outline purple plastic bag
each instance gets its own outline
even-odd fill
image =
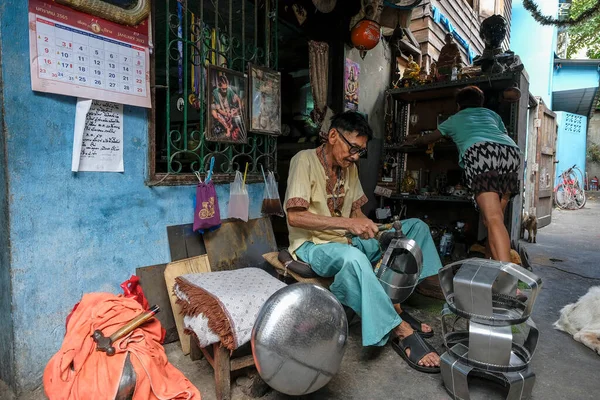
[[[221,224],[219,206],[215,188],[212,180],[207,183],[202,182],[197,185],[196,192],[196,204],[194,214],[193,230],[196,231],[200,230],[202,234],[205,230],[210,231],[217,229]]]

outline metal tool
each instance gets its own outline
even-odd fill
[[[115,353],[115,349],[112,345],[115,341],[123,337],[146,322],[161,310],[156,304],[148,310],[142,313],[134,318],[114,333],[109,337],[105,337],[103,333],[99,330],[95,330],[92,337],[97,344],[96,350],[105,352],[109,356],[113,356]]]
[[[389,223],[385,224],[377,224],[378,232],[381,232],[379,233],[390,230],[393,228],[393,223]],[[350,238],[357,236],[349,232],[348,231],[345,235],[345,237]]]

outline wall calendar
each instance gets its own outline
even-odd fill
[[[46,92],[151,108],[150,85],[150,70],[148,36],[148,27],[146,20],[136,27],[124,26],[80,12],[52,1],[29,0],[29,28],[32,90]]]

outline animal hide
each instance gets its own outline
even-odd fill
[[[553,324],[555,328],[571,334],[576,341],[580,342],[595,351],[600,355],[600,286],[596,286],[590,288],[587,294],[581,297],[576,303],[567,305],[561,311],[560,319]]]

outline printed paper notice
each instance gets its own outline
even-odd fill
[[[123,155],[123,105],[104,101],[78,99],[76,113],[72,165],[72,171],[119,172],[124,172]]]

